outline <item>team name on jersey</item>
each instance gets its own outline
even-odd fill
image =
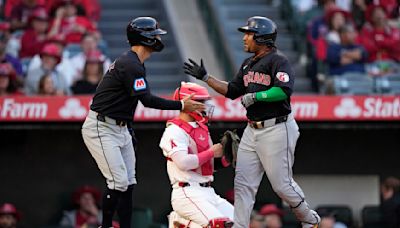
[[[271,84],[271,76],[266,74],[252,71],[250,71],[245,75],[243,76],[244,84],[247,87],[249,83],[253,83],[260,84],[268,86]]]

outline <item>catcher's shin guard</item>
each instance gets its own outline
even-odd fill
[[[233,222],[228,218],[217,218],[210,220],[210,222],[208,228],[229,228],[233,227]]]

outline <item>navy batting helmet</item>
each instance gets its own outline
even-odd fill
[[[254,17],[250,17],[247,21],[247,25],[239,28],[237,29],[241,32],[254,32],[254,36],[253,38],[256,42],[256,43],[260,45],[275,46],[275,42],[277,34],[277,27],[275,23],[270,19],[266,17],[256,16],[252,16]]]
[[[159,52],[164,48],[164,44],[157,37],[157,35],[162,35],[167,33],[167,32],[159,28],[158,22],[154,18],[150,17],[139,17],[132,20],[128,25],[126,31],[128,40],[130,45],[133,46],[138,45],[142,45],[150,47],[155,51]]]

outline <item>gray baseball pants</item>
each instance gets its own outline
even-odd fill
[[[311,210],[305,200],[304,194],[302,190],[292,177],[292,167],[294,163],[294,153],[297,140],[300,134],[298,126],[292,115],[289,115],[287,122],[275,124],[275,118],[265,122],[266,127],[259,129],[254,129],[248,125],[244,132],[239,146],[234,185],[235,194],[234,213],[234,228],[248,228],[250,221],[250,215],[255,202],[255,197],[263,175],[265,171],[273,189],[281,199],[289,205],[296,216],[300,221],[304,224],[314,224],[319,222],[319,217],[315,211]]]

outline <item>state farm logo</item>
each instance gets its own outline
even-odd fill
[[[390,100],[383,97],[366,97],[361,105],[357,104],[355,99],[351,98],[343,98],[338,106],[334,107],[334,115],[339,118],[356,118],[360,117],[365,118],[396,118],[400,117],[400,98],[398,97]]]
[[[24,118],[33,119],[42,119],[46,118],[48,111],[48,106],[46,103],[42,102],[31,102],[25,101],[19,102],[12,98],[5,98],[2,103],[0,109],[0,113],[1,119],[9,119],[7,118],[14,119],[26,119]]]
[[[357,105],[354,99],[350,98],[346,98],[342,99],[340,104],[339,105],[335,107],[334,112],[335,116],[336,116],[340,118],[348,117],[358,117],[361,115],[362,111],[360,107],[358,106]]]
[[[76,98],[70,98],[65,101],[65,105],[59,109],[59,114],[61,117],[66,119],[71,118],[84,118],[87,112],[85,107],[80,105],[80,100]]]

